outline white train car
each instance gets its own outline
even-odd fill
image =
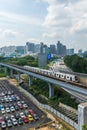
[[[77,81],[77,77],[76,76],[72,74],[68,74],[59,72],[56,72],[56,77],[63,79],[67,79],[65,80],[76,82]]]
[[[57,78],[64,79],[68,81],[78,82],[77,77],[75,75],[71,74],[64,73],[60,72],[56,72],[51,70],[42,69],[35,67],[28,66],[24,66],[24,68],[34,72],[39,73],[45,75],[46,75]]]
[[[54,72],[56,73],[56,77],[64,79],[66,78],[66,74],[64,73],[58,72]]]

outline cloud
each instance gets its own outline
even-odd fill
[[[19,36],[19,32],[17,32],[10,30],[4,30],[3,35],[5,38],[15,38]]]
[[[20,33],[9,29],[3,30],[4,29],[0,29],[0,39],[4,39],[15,38],[19,37]]]
[[[84,36],[84,33],[87,37],[87,22],[83,21],[79,21],[70,29],[70,33],[72,34],[76,33],[74,34],[78,34],[82,35],[83,34]]]
[[[82,44],[82,42],[83,40],[84,42],[84,46],[85,44],[87,47],[86,42],[87,44],[87,38],[86,40],[87,34],[87,0],[69,0],[71,1],[67,0],[43,0],[48,3],[47,12],[48,12],[44,20],[43,26],[45,27],[47,31],[46,33],[44,32],[43,36],[51,38],[55,37],[55,39],[59,38],[65,41],[63,42],[66,42],[66,45],[69,45],[71,41],[73,44],[72,40],[74,40],[74,44],[78,44],[76,43]],[[84,40],[84,36],[85,38],[85,42]],[[55,34],[57,35],[52,35]]]
[[[6,22],[20,23],[34,25],[40,25],[41,23],[38,19],[34,17],[21,15],[9,12],[0,11],[0,20]]]
[[[47,27],[55,27],[56,25],[56,28],[65,27],[63,28],[69,27],[69,29],[79,22],[79,21],[87,23],[86,20],[87,22],[87,7],[86,9],[87,1],[85,0],[76,0],[78,1],[72,0],[71,1],[65,0],[44,0],[46,1],[50,4],[49,5],[47,9],[48,11],[48,13],[45,18],[44,25]],[[87,27],[87,26],[85,23],[86,27]]]
[[[26,41],[34,43],[40,43],[40,40],[36,38],[28,38]]]
[[[44,33],[43,36],[44,38],[48,37],[46,38],[54,38],[58,36],[59,35],[55,32],[51,33]]]

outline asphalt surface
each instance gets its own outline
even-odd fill
[[[35,121],[35,119],[33,122],[27,123],[25,124],[23,121],[23,125],[19,125],[19,124],[16,126],[12,125],[12,127],[10,128],[6,127],[6,130],[10,129],[13,130],[29,130],[29,128],[32,128],[37,127],[41,125],[45,124],[51,121],[51,119],[49,119],[45,113],[34,104],[31,100],[32,99],[30,99],[24,94],[19,91],[17,87],[11,84],[10,83],[9,81],[5,80],[0,80],[0,100],[1,98],[1,94],[2,92],[6,93],[6,92],[10,91],[19,96],[21,101],[24,101],[28,106],[27,110],[28,109],[32,109],[34,112],[35,113],[39,116],[39,120]],[[12,112],[8,115],[12,115],[10,114],[15,115],[13,114],[23,112],[26,110],[24,109],[21,110],[21,109],[18,111]],[[3,115],[0,111],[0,117],[4,117],[3,116],[8,114],[6,113]],[[8,104],[7,105],[11,103],[9,102],[8,103],[4,103],[5,105]],[[15,102],[15,101],[10,102],[13,103]],[[0,104],[2,104],[1,101]],[[2,129],[1,126],[0,129]]]

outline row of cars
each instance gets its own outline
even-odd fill
[[[0,117],[0,122],[1,128],[5,128],[8,127],[8,128],[13,126],[14,124],[14,126],[19,125],[21,125],[25,123],[29,123],[36,120],[40,120],[39,119],[38,115],[34,113],[32,109],[28,110],[24,111],[26,112],[22,112],[11,115],[10,116],[6,115],[2,117]]]
[[[23,100],[19,97],[21,96],[19,96],[12,91],[9,91],[5,92],[0,92],[0,125],[2,129],[8,127],[8,128],[13,126],[20,125],[27,123],[33,122],[34,121],[39,120],[39,116],[27,105],[26,101]]]
[[[0,104],[0,111],[2,114],[15,112],[15,111],[19,111],[25,109],[29,108],[28,107],[28,105],[23,101],[17,101],[19,102],[9,104],[5,104],[4,106],[4,104]],[[23,102],[25,103],[22,103]]]

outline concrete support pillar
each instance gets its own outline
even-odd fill
[[[18,73],[18,80],[22,79],[21,78],[21,75],[19,71]]]
[[[86,130],[85,127],[86,127],[87,129],[87,102],[85,103],[81,103],[83,104],[78,105],[78,130]],[[84,129],[81,128],[83,128],[84,126]]]
[[[13,69],[10,69],[10,77],[13,78]]]
[[[29,88],[32,84],[32,76],[29,76]]]
[[[54,97],[54,88],[53,84],[49,83],[48,82],[49,88],[49,97],[50,99],[53,95]]]
[[[7,76],[7,68],[5,66],[5,73]]]

